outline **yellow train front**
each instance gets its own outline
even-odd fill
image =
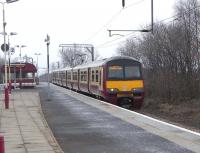
[[[104,71],[103,79],[104,81],[103,86],[103,90],[102,95],[106,101],[126,108],[133,108],[140,109],[143,103],[144,95],[144,82],[142,76],[142,67],[140,62],[132,58],[128,57],[115,57],[117,58],[112,58],[105,63],[103,67]]]

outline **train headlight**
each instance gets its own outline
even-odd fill
[[[118,93],[118,89],[116,88],[107,88],[107,92],[110,94],[114,94]]]
[[[144,93],[144,89],[142,88],[136,88],[132,89],[132,91],[134,96],[140,96]]]

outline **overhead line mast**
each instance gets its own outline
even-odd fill
[[[131,31],[135,32],[133,31],[144,32],[152,32],[153,35],[154,26],[153,28],[154,24],[153,21],[154,23],[154,13],[153,8],[154,10],[153,5],[153,0],[151,0],[151,29],[149,30],[145,29],[139,30],[109,30],[108,29],[110,38],[112,36],[111,32],[114,31]],[[124,9],[125,5],[125,0],[122,0],[122,6]]]
[[[124,9],[125,5],[125,0],[122,0],[122,6]]]

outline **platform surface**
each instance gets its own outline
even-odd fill
[[[44,114],[56,138],[65,153],[70,153],[183,153],[200,152],[200,134],[198,133],[150,118],[132,111],[128,111],[118,107],[109,104],[80,94],[51,84],[49,94],[50,92],[50,99],[49,101],[45,98],[48,91],[46,87],[40,87],[41,102]]]
[[[9,109],[5,109],[4,102],[4,94],[1,90],[0,99],[0,135],[4,137],[5,153],[63,153],[59,146],[55,140],[44,118],[41,108],[39,95],[37,89],[19,89],[17,90],[13,90],[9,97],[10,97],[9,104]]]

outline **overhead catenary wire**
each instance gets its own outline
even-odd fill
[[[140,0],[138,1],[128,5],[122,9],[127,9],[128,8],[139,4],[143,2],[144,1],[146,0]]]
[[[95,46],[97,48],[101,48],[109,46],[107,45],[121,39],[124,39],[122,38],[130,36],[136,33],[134,32],[130,32],[132,33],[126,34],[125,35],[115,39],[108,41],[105,42]],[[182,15],[181,17],[179,12],[178,14],[172,16],[161,20],[156,22],[156,23],[153,24],[158,24],[163,22],[174,18],[177,19],[177,17],[180,18],[182,18]],[[196,9],[200,8],[199,4],[198,6],[195,7],[187,10],[181,13],[186,13]],[[168,24],[174,21],[175,20],[173,20],[168,23]],[[151,27],[150,26],[150,25],[146,27],[147,28]],[[112,43],[110,46],[113,45]]]
[[[101,31],[110,23],[115,19],[118,17],[122,10],[121,8],[121,10],[114,14],[106,23],[107,24],[105,24],[91,36],[89,38],[87,41],[91,40],[92,38],[96,37],[97,34]]]
[[[107,41],[103,43],[96,46],[95,46],[95,48],[103,48],[108,46],[108,44],[112,43],[112,42],[115,42],[115,41],[122,39],[129,36],[134,35],[136,33],[132,32],[123,36],[119,37],[118,38],[114,39],[113,40]],[[112,46],[113,44],[111,44]],[[110,45],[109,45],[110,46]]]
[[[88,41],[92,39],[97,36],[99,32],[101,32],[107,25],[108,27],[108,23],[109,24],[119,16],[123,10],[128,8],[139,4],[143,2],[144,1],[146,0],[140,0],[136,2],[135,2],[131,4],[130,4],[122,9],[121,9],[116,13],[102,26],[100,26],[102,27],[98,29],[100,30],[98,30],[90,36],[87,40]]]

